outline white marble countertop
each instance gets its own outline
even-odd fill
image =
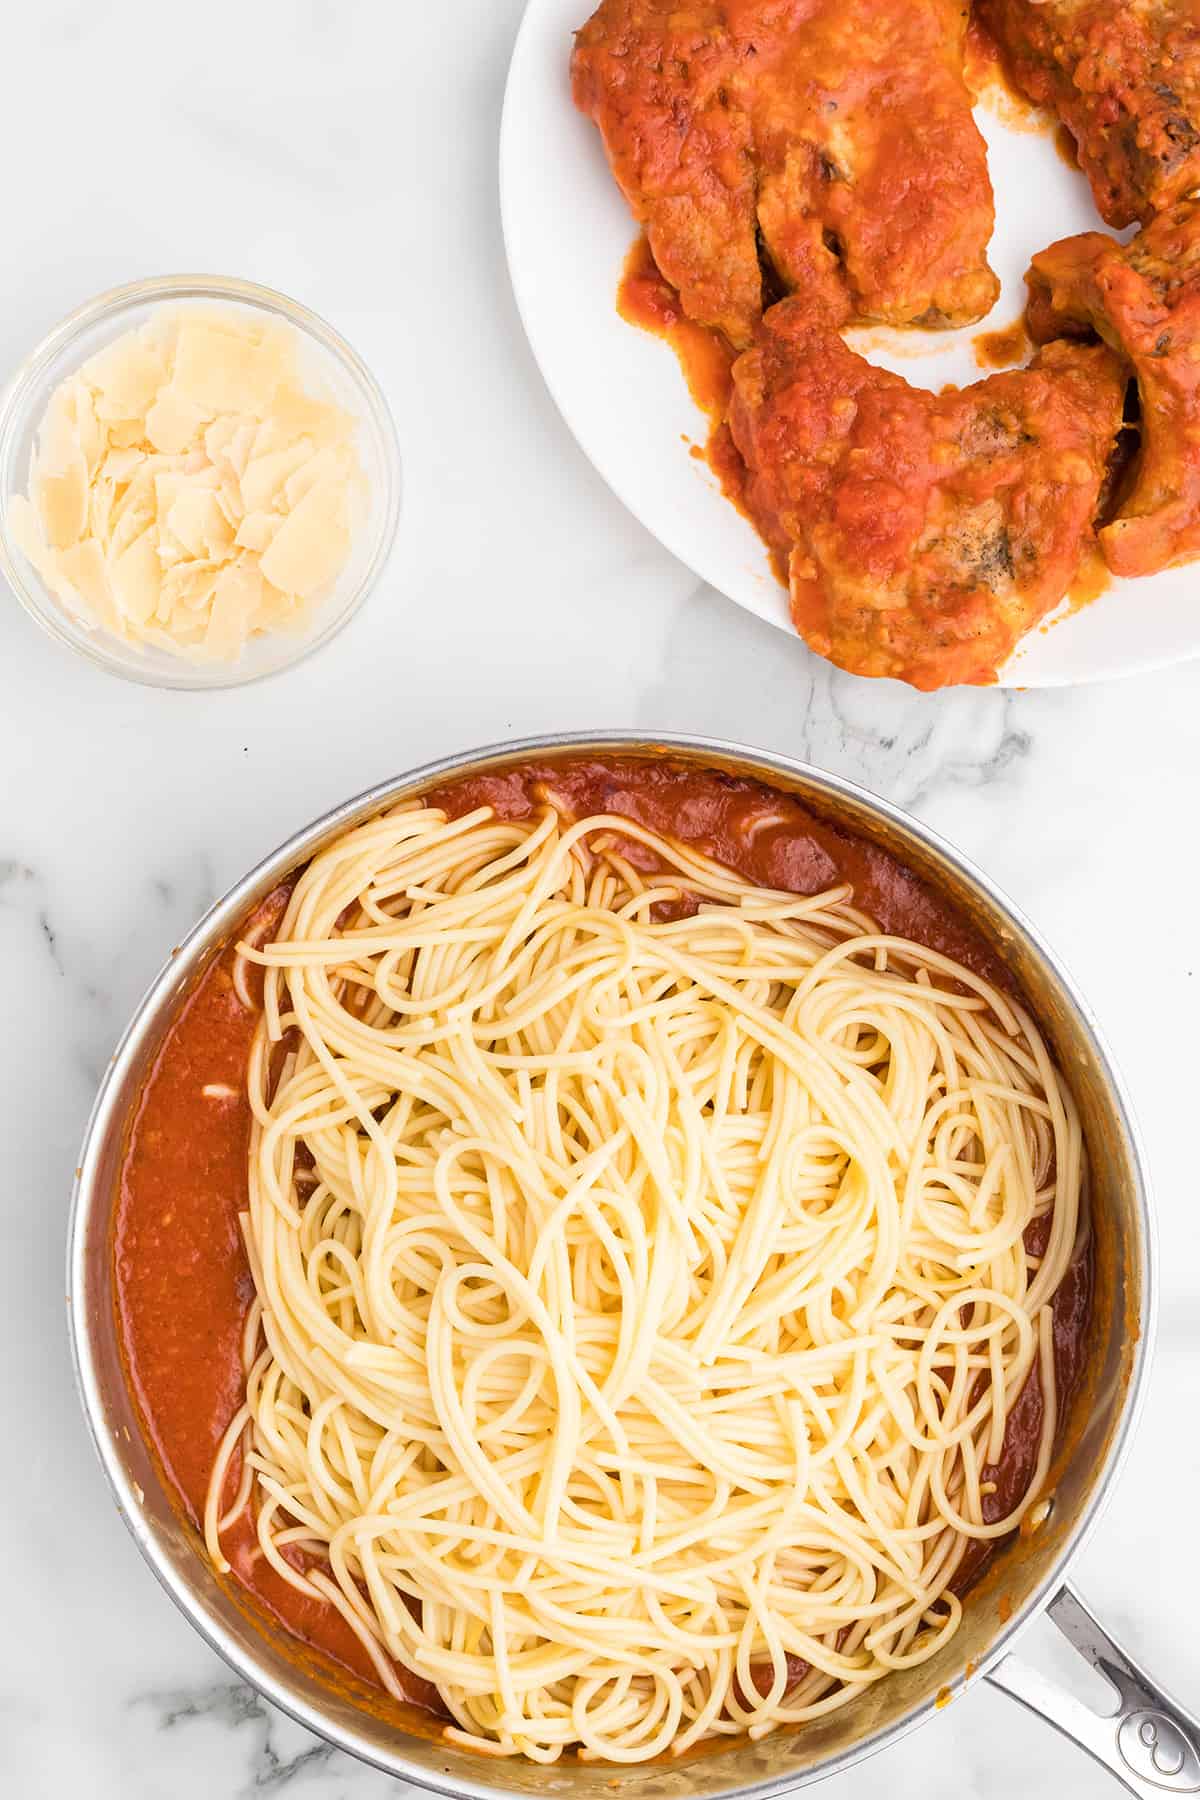
[[[172,944],[216,895],[268,847],[328,805],[417,761],[504,736],[590,726],[694,729],[809,758],[915,810],[982,862],[1060,947],[1098,1010],[1136,1097],[1156,1183],[1163,1259],[1161,1332],[1148,1406],[1126,1475],[1078,1571],[1083,1592],[1171,1687],[1200,1710],[1200,1559],[1193,1548],[1200,1469],[1200,1249],[1191,1003],[1200,980],[1194,780],[1200,753],[1200,663],[1121,684],[1043,693],[964,692],[931,699],[841,676],[702,587],[627,516],[576,450],[539,381],[509,297],[496,208],[496,143],[503,79],[522,0],[460,0],[456,7],[341,0],[217,0],[187,15],[141,0],[113,7],[43,0],[6,18],[4,369],[80,299],[133,276],[188,268],[243,274],[301,296],[345,332],[379,374],[396,413],[407,470],[402,534],[384,585],[347,633],[307,665],[259,688],[200,696],[136,689],[91,669],[46,640],[13,602],[1,607],[0,964],[8,1025],[0,1042],[7,1300],[0,1309],[0,1517],[6,1564],[0,1654],[0,1791],[23,1800],[231,1800],[262,1793],[359,1800],[399,1790],[282,1719],[230,1676],[158,1590],[112,1508],[75,1402],[61,1312],[64,1226],[77,1145],[100,1071],[129,1012]],[[880,1790],[934,1800],[1115,1795],[1108,1777],[998,1694],[978,1688],[893,1753],[829,1784],[830,1800],[862,1800]],[[1052,1657],[1054,1630],[1039,1624],[1026,1641],[1033,1657]]]

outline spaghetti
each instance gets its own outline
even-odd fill
[[[263,1555],[290,1585],[338,1607],[397,1696],[396,1665],[437,1685],[454,1740],[494,1754],[639,1761],[710,1738],[812,1719],[948,1642],[962,1614],[952,1582],[970,1543],[1007,1536],[1044,1489],[1056,1427],[1051,1302],[1082,1237],[1083,1146],[1073,1104],[1033,1023],[1015,1001],[947,956],[875,930],[844,887],[808,898],[756,888],[716,863],[623,817],[567,818],[551,803],[531,819],[502,821],[485,806],[456,819],[413,802],[346,833],[302,872],[275,940],[240,951],[265,969],[264,1006],[248,1073],[253,1122],[244,1234],[258,1296],[245,1332],[246,1395],[214,1461],[204,1525],[211,1557],[222,1567],[221,1534],[250,1509]],[[1014,1512],[989,1520],[986,1502],[1010,1411],[1031,1373],[1042,1383],[1042,1437],[1032,1482]]]

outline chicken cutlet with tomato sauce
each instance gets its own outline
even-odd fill
[[[825,317],[946,326],[970,323],[989,311],[998,288],[985,256],[995,217],[984,143],[974,120],[962,66],[966,10],[958,0],[620,0],[605,0],[577,36],[571,69],[575,102],[599,126],[614,175],[689,317],[722,331],[737,349],[749,345],[766,304],[782,290],[803,292]]]
[[[1200,0],[976,0],[976,12],[997,44],[1010,79],[1027,98],[1055,113],[1074,139],[1079,166],[1088,177],[1100,215],[1114,228],[1144,223],[1200,185]]]
[[[1059,241],[1035,256],[1026,278],[1029,287],[1028,330],[1036,342],[1097,336],[1120,354],[1137,383],[1141,442],[1131,485],[1113,517],[1098,533],[1101,550],[1112,572],[1125,576],[1146,575],[1200,555],[1200,204],[1184,202],[1165,211],[1125,246],[1096,231]]]
[[[852,353],[834,328],[813,319],[806,303],[791,298],[768,310],[755,343],[734,365],[728,426],[748,471],[743,504],[787,573],[793,622],[810,647],[852,673],[899,678],[921,689],[991,682],[1021,636],[1061,599],[1092,540],[1092,524],[1122,421],[1125,380],[1120,359],[1102,344],[1051,343],[1028,367],[996,374],[969,387],[932,394]]]

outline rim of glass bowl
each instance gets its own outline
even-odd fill
[[[371,558],[354,592],[312,636],[298,640],[292,653],[266,668],[194,663],[179,657],[177,670],[163,665],[139,667],[134,656],[124,661],[117,653],[126,648],[99,628],[94,633],[72,625],[69,615],[17,552],[9,536],[8,508],[14,489],[0,485],[0,572],[25,610],[50,637],[112,675],[148,687],[201,690],[242,686],[266,680],[298,666],[331,640],[355,617],[376,585],[395,543],[402,503],[402,463],[394,420],[379,382],[352,346],[322,316],[280,291],[235,277],[183,274],[140,279],[106,291],[80,305],[57,324],[20,363],[0,394],[0,484],[13,459],[15,436],[25,428],[30,405],[50,367],[85,331],[155,302],[213,299],[244,303],[284,318],[340,364],[360,393],[363,419],[378,440],[383,468],[382,511]]]

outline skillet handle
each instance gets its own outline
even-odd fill
[[[1020,1658],[1008,1653],[987,1675],[991,1682],[1047,1721],[1089,1753],[1141,1800],[1161,1800],[1164,1794],[1200,1794],[1200,1722],[1165,1694],[1108,1634],[1069,1584],[1065,1584],[1048,1606],[1048,1613],[1068,1641],[1114,1689],[1119,1704],[1109,1715],[1096,1713]]]

